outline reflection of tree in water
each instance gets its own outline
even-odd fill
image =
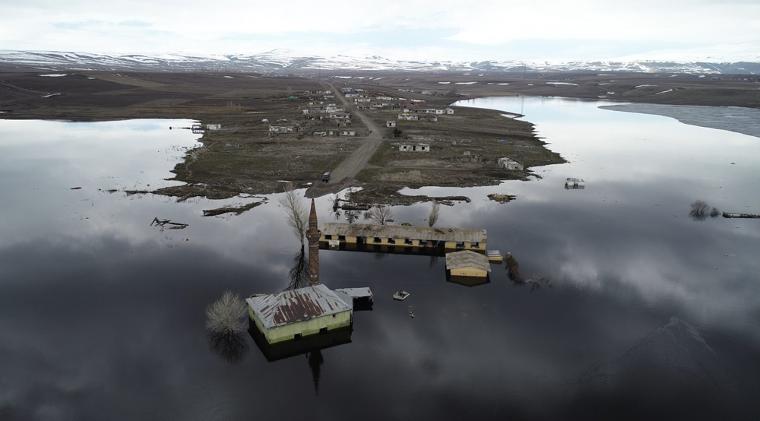
[[[290,281],[287,288],[289,290],[300,288],[307,286],[309,282],[308,275],[308,264],[305,258],[305,251],[303,246],[293,259],[294,263],[289,272],[289,277]]]
[[[213,332],[209,332],[208,339],[210,349],[218,355],[228,362],[233,364],[238,363],[243,360],[249,348],[245,338],[240,334],[221,334]]]
[[[689,216],[695,220],[701,221],[706,219],[709,216],[714,218],[720,215],[720,211],[714,207],[710,208],[709,204],[702,200],[697,200],[690,205]]]
[[[429,268],[431,268],[435,266],[438,260],[438,256],[434,255],[430,255],[429,264]]]
[[[431,228],[437,223],[439,216],[440,205],[438,201],[433,201],[430,213],[428,217],[428,224]]]
[[[311,370],[316,395],[320,394],[319,393],[319,383],[321,371],[321,366],[323,365],[324,361],[323,357],[320,350],[315,350],[307,354],[308,363]]]

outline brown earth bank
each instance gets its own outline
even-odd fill
[[[456,186],[495,184],[504,179],[524,178],[530,166],[564,162],[559,156],[547,150],[534,133],[530,123],[505,117],[494,111],[455,107],[454,115],[437,115],[438,121],[399,121],[397,130],[386,127],[386,121],[395,120],[404,107],[443,109],[460,97],[446,92],[400,92],[398,88],[350,83],[330,78],[323,81],[302,77],[277,77],[254,74],[69,72],[60,77],[42,77],[39,72],[0,73],[0,108],[3,118],[90,121],[141,118],[185,118],[222,126],[203,133],[201,147],[189,151],[184,161],[172,169],[178,179],[187,185],[162,189],[155,192],[181,198],[204,196],[214,199],[231,197],[241,193],[263,194],[281,191],[286,180],[296,186],[311,186],[308,195],[328,194],[349,186],[365,187],[356,199],[385,203],[419,201],[425,197],[402,197],[395,192],[404,186],[415,187],[430,184]],[[303,113],[305,109],[323,107],[331,103],[350,115],[350,123]],[[390,105],[374,111],[354,102],[356,95],[371,98],[388,96]],[[508,156],[524,164],[526,171],[505,171],[497,166],[496,156]],[[399,152],[401,144],[429,144],[430,152]],[[294,127],[294,133],[270,134],[270,125]],[[340,176],[323,183],[321,175],[331,171]],[[354,136],[339,136],[342,130],[354,130]],[[334,129],[334,135],[322,135]]]
[[[457,100],[469,97],[524,94],[691,105],[728,105],[760,107],[760,78],[751,76],[711,76],[655,74],[499,74],[368,72],[341,73],[341,77],[273,76],[237,73],[160,73],[68,72],[62,77],[42,77],[36,72],[0,73],[0,110],[2,118],[89,121],[142,118],[182,118],[221,126],[204,132],[200,139],[202,146],[188,152],[185,160],[174,168],[175,178],[188,184],[155,191],[183,199],[194,196],[225,199],[242,193],[263,194],[281,191],[286,180],[296,186],[311,186],[306,193],[311,196],[333,193],[350,185],[364,188],[353,195],[354,200],[372,203],[410,203],[426,197],[406,197],[395,193],[402,187],[491,185],[506,179],[526,179],[531,167],[565,162],[536,137],[531,123],[490,110],[453,107],[451,113],[426,116],[424,109],[443,110]],[[525,169],[508,171],[496,164],[499,157],[508,157],[522,164]],[[340,121],[323,109],[331,104],[349,117]],[[271,125],[292,127],[294,133],[270,134]],[[398,120],[399,114],[419,114],[419,121]],[[402,151],[405,147],[427,145],[426,152]],[[322,183],[325,171],[336,175]],[[396,121],[397,128],[386,127],[388,121]],[[341,131],[353,131],[352,136],[340,136]]]

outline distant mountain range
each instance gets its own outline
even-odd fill
[[[329,57],[295,55],[283,50],[274,50],[256,54],[204,56],[170,54],[166,55],[114,55],[51,51],[28,51],[0,50],[0,66],[7,68],[31,68],[42,71],[81,70],[134,71],[200,71],[257,72],[281,74],[323,71],[389,71],[393,70],[427,72],[575,72],[631,72],[709,74],[760,74],[760,62],[739,62],[728,63],[706,62],[640,61],[619,62],[611,61],[581,61],[561,63],[547,63],[512,61],[424,61],[394,60],[378,56],[354,57],[340,55]]]

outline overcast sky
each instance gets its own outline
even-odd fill
[[[202,54],[255,53],[277,48],[300,54],[378,55],[398,59],[478,59],[552,61],[611,59],[655,59],[731,61],[742,60],[760,61],[760,0],[631,0],[520,1],[504,0],[406,0],[333,1],[299,0],[0,0],[0,49],[55,50],[104,53],[191,53]]]

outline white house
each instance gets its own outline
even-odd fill
[[[503,157],[498,159],[498,163],[499,167],[512,171],[516,170],[521,172],[524,168],[522,164],[507,157]]]
[[[397,126],[397,122],[392,120],[388,120],[390,121],[386,121],[386,127],[391,128],[395,128]]]
[[[448,115],[453,115],[454,113],[454,109],[449,107],[445,109],[445,113]]]
[[[356,131],[354,130],[341,130],[340,132],[340,136],[352,136],[350,137],[356,136]]]

